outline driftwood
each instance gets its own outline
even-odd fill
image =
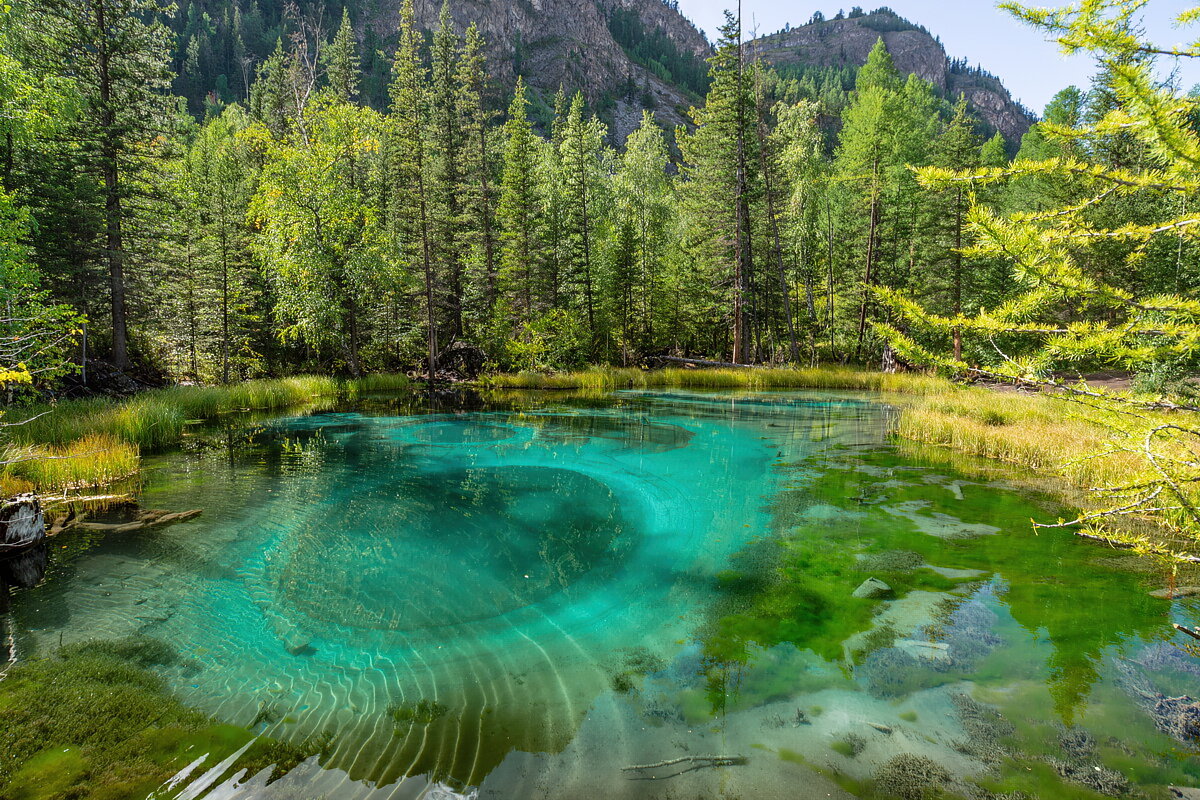
[[[694,756],[684,756],[649,764],[627,766],[621,769],[626,772],[637,772],[685,764],[689,765],[687,768],[671,774],[662,776],[640,776],[634,779],[643,780],[655,780],[672,777],[694,770],[710,767],[742,765],[746,764],[748,759],[743,756],[715,755],[698,755]]]
[[[1200,628],[1192,628],[1186,627],[1177,623],[1173,623],[1173,627],[1177,630],[1195,639],[1200,640]]]
[[[124,523],[110,523],[88,522],[73,518],[69,515],[64,519],[56,520],[52,528],[52,533],[57,534],[64,530],[76,528],[91,531],[120,533],[136,531],[154,527],[160,527],[189,520],[201,514],[203,509],[194,509],[180,512],[172,512],[164,510],[140,510],[132,521]]]

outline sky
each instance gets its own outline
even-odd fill
[[[1047,41],[1042,34],[996,8],[994,0],[877,0],[874,4],[857,0],[840,7],[837,0],[814,3],[809,0],[743,0],[743,16],[745,31],[765,34],[780,30],[786,23],[795,26],[808,22],[814,11],[821,11],[827,18],[858,3],[868,11],[883,5],[940,37],[950,58],[962,58],[999,76],[1015,98],[1039,115],[1056,92],[1073,84],[1085,89],[1095,68],[1088,56],[1064,57],[1055,43]],[[1196,4],[1194,0],[1151,0],[1146,11],[1145,28],[1158,45],[1173,45],[1200,37],[1200,27],[1176,29],[1171,21],[1181,11]],[[680,10],[715,41],[724,10],[737,0],[679,0]],[[1181,83],[1186,89],[1200,82],[1200,64],[1182,64]],[[1032,1],[1029,5],[1058,5],[1058,3]]]

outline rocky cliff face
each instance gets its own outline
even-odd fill
[[[642,102],[647,100],[662,122],[672,126],[682,121],[687,108],[697,99],[692,92],[638,62],[614,37],[607,20],[612,11],[619,8],[636,16],[648,35],[660,30],[681,52],[703,61],[711,50],[703,34],[674,7],[659,0],[458,0],[451,9],[459,31],[474,21],[488,41],[489,70],[500,85],[511,86],[519,74],[548,98],[562,85],[567,91],[582,90],[592,104],[606,104],[614,119],[614,139],[621,142],[640,118]],[[365,21],[384,42],[394,36],[401,0],[385,0],[374,7]],[[417,23],[426,29],[435,29],[442,0],[416,0]],[[628,96],[630,86],[636,87],[636,100]]]
[[[836,67],[861,66],[878,39],[882,37],[898,69],[905,74],[912,73],[930,82],[947,98],[954,99],[964,94],[978,117],[1002,133],[1011,142],[1017,142],[1034,120],[1028,112],[1014,101],[998,78],[949,59],[943,46],[931,34],[891,13],[883,11],[851,19],[835,19],[810,24],[762,37],[754,44],[764,59],[774,64]]]

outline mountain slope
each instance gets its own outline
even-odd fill
[[[669,125],[683,121],[683,113],[703,90],[709,44],[702,33],[678,11],[676,4],[658,0],[457,0],[450,8],[459,31],[474,21],[488,41],[489,68],[500,89],[507,90],[519,74],[547,100],[562,86],[569,92],[582,89],[592,104],[617,119],[639,119],[642,105],[652,107]],[[175,59],[176,87],[197,113],[213,101],[230,102],[244,98],[255,66],[263,61],[292,27],[285,15],[285,0],[191,0],[170,23],[178,35]],[[373,106],[386,107],[391,54],[395,50],[401,0],[346,0],[364,61],[363,97]],[[341,7],[313,0],[299,0],[301,15],[324,14],[322,29],[330,35],[340,21]],[[442,0],[416,0],[415,9],[419,26],[430,30],[436,26]]]
[[[614,141],[619,142],[637,125],[643,108],[651,108],[668,127],[684,121],[687,108],[698,101],[707,87],[706,62],[712,48],[703,34],[680,13],[676,0],[458,0],[450,6],[458,30],[475,21],[489,42],[488,59],[499,95],[506,93],[520,73],[535,91],[535,114],[546,122],[549,101],[561,85],[569,93],[581,89],[592,105],[612,124]],[[998,78],[950,60],[935,37],[884,8],[870,14],[818,21],[757,39],[751,47],[780,69],[858,68],[881,35],[899,68],[930,81],[949,99],[963,92],[980,118],[1015,144],[1033,118],[1013,100]],[[178,37],[174,68],[179,76],[175,86],[197,114],[213,103],[244,99],[255,70],[293,26],[284,13],[286,0],[190,0],[170,22]],[[391,56],[395,49],[401,0],[347,0],[363,63],[362,99],[377,108],[386,108]],[[328,36],[340,22],[341,7],[313,0],[299,0],[300,14],[324,13],[323,28]],[[416,0],[417,23],[427,29],[435,28],[442,0]],[[493,104],[502,108],[504,100],[498,95]]]
[[[871,49],[881,36],[897,68],[904,74],[912,73],[932,83],[940,93],[952,100],[963,94],[979,118],[992,128],[1000,131],[1009,142],[1017,142],[1034,120],[1031,114],[1013,99],[998,77],[949,58],[940,42],[924,28],[911,23],[885,8],[860,16],[814,21],[801,27],[791,28],[757,39],[753,46],[763,59],[779,67],[858,67],[865,63]]]

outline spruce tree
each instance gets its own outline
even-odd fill
[[[534,288],[537,267],[539,230],[539,189],[536,172],[536,137],[527,115],[528,103],[523,79],[518,78],[503,131],[505,145],[502,181],[497,213],[501,247],[499,284],[501,295],[510,307],[528,320],[534,313]]]
[[[348,9],[344,7],[340,26],[332,42],[322,53],[329,87],[338,98],[344,101],[356,101],[361,80],[361,70],[355,37]]]
[[[606,128],[593,116],[585,116],[583,93],[577,93],[573,99],[563,125],[560,153],[564,195],[564,223],[566,227],[566,254],[562,279],[567,288],[570,307],[585,312],[588,328],[597,337],[596,256],[598,231],[603,215],[601,192],[602,182],[602,161]]]
[[[495,226],[495,184],[490,125],[492,115],[488,111],[485,99],[487,84],[484,39],[473,22],[467,29],[456,75],[457,90],[456,101],[462,132],[461,150],[465,229],[463,233],[475,250],[473,262],[478,266],[468,283],[483,298],[476,315],[483,321],[491,316],[497,297],[497,236]]]
[[[424,314],[427,350],[426,357],[429,380],[435,381],[438,349],[437,306],[438,289],[434,265],[428,180],[427,135],[429,107],[428,78],[421,55],[422,33],[416,26],[413,0],[404,0],[401,10],[400,43],[395,56],[390,90],[391,100],[388,147],[390,199],[389,206],[399,258],[417,273],[423,276]]]
[[[464,189],[462,172],[463,126],[459,111],[457,73],[460,41],[455,32],[449,4],[446,0],[441,9],[438,28],[433,35],[429,95],[429,159],[430,227],[433,245],[433,256],[438,275],[438,306],[444,317],[444,333],[449,340],[463,335],[462,307],[465,246],[462,235]]]
[[[112,365],[122,370],[128,366],[128,253],[126,233],[133,211],[129,201],[139,171],[147,167],[147,155],[156,153],[156,143],[166,131],[171,112],[168,96],[170,33],[161,21],[172,8],[159,0],[44,0],[28,8],[38,21],[55,64],[63,72],[72,76],[88,110],[78,117],[71,135],[87,149],[89,166],[103,186],[104,243],[101,251],[108,270]]]

